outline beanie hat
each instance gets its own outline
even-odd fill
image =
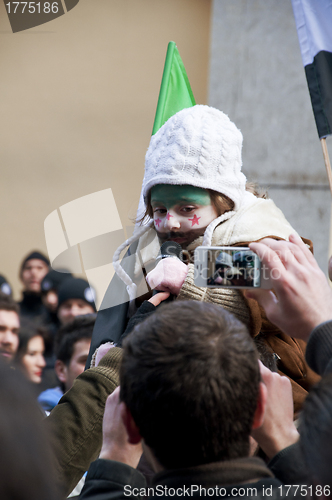
[[[143,196],[146,203],[148,193],[153,186],[159,184],[182,185],[190,185],[205,189],[210,189],[227,196],[235,203],[234,210],[238,210],[245,192],[246,178],[241,171],[242,161],[241,157],[242,141],[242,134],[224,113],[214,108],[202,104],[181,110],[171,117],[152,137],[145,158],[145,174],[143,182]]]
[[[21,267],[20,274],[21,274],[25,266],[25,265],[29,260],[36,259],[40,260],[44,262],[49,266],[50,264],[49,259],[44,255],[38,251],[34,251],[32,252],[26,256],[21,265]]]
[[[10,296],[12,295],[12,290],[10,284],[9,284],[7,279],[2,275],[0,275],[0,291],[4,294]]]
[[[60,271],[50,270],[44,277],[41,282],[41,291],[42,293],[46,293],[50,290],[55,290],[57,291],[61,283],[62,283],[69,278],[73,276],[72,275],[69,271],[66,270]]]
[[[86,280],[80,278],[70,277],[63,282],[59,287],[58,292],[58,308],[63,303],[68,300],[73,299],[79,299],[83,300],[93,307],[94,311],[96,311],[95,302],[96,295],[94,290],[89,284]]]

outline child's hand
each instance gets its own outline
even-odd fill
[[[169,258],[162,259],[152,271],[147,275],[146,279],[151,289],[154,289],[168,292],[174,295],[178,295],[187,275],[188,269],[186,265],[177,258],[173,257],[167,257]]]
[[[160,292],[155,295],[154,295],[147,301],[153,304],[156,307],[162,302],[168,298],[169,298],[170,294],[169,292]]]

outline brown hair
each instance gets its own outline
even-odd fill
[[[230,198],[225,195],[209,189],[206,189],[210,196],[212,206],[217,210],[218,217],[224,213],[230,211],[234,209],[234,202]],[[258,198],[262,198],[267,199],[268,197],[267,191],[266,191],[259,187],[257,183],[251,182],[246,182],[246,191],[250,192]],[[147,205],[144,213],[142,217],[138,218],[135,222],[139,224],[143,224],[148,218],[153,219],[153,211],[151,203],[151,189],[147,197]]]
[[[57,333],[54,340],[54,352],[57,359],[61,360],[64,364],[69,365],[71,359],[73,354],[76,342],[83,339],[91,339],[97,315],[96,313],[93,313],[76,317],[70,322],[62,326]]]
[[[215,304],[193,301],[181,301],[159,307],[156,312],[137,326],[124,342],[124,353],[120,376],[121,398],[127,405],[142,436],[160,463],[168,469],[186,467],[247,456],[249,452],[249,438],[257,402],[260,378],[257,351],[245,325],[230,313]]]
[[[1,292],[0,293],[0,310],[12,311],[17,313],[18,315],[19,313],[19,305],[9,296]]]
[[[246,185],[246,191],[247,191],[253,194],[258,198],[268,199],[268,193],[265,189],[260,187],[257,183],[253,182],[247,182]]]
[[[229,198],[225,195],[209,189],[206,189],[210,196],[212,206],[216,209],[218,216],[219,216],[228,211],[233,210],[234,206],[234,202]],[[147,198],[147,205],[144,213],[142,217],[136,220],[137,223],[142,224],[149,218],[153,220],[153,209],[151,203],[151,190]]]

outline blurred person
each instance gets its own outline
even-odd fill
[[[57,310],[58,306],[58,289],[61,284],[73,275],[69,271],[65,270],[54,270],[52,269],[45,275],[41,282],[41,290],[42,300],[44,305],[47,309],[49,313],[56,315]]]
[[[61,324],[64,325],[72,321],[77,316],[89,314],[96,312],[95,301],[96,296],[95,291],[86,280],[79,278],[71,277],[61,284],[58,290],[58,317]]]
[[[45,311],[41,319],[42,324],[46,327],[49,334],[50,342],[47,343],[45,354],[46,366],[43,373],[42,390],[54,387],[57,381],[54,369],[55,362],[55,358],[53,350],[53,346],[54,338],[60,326],[60,322],[57,315],[58,301],[58,289],[61,283],[72,276],[68,270],[58,271],[51,269],[44,277],[41,282],[41,295],[42,301],[45,307]]]
[[[0,471],[0,499],[5,500],[13,499],[18,500],[40,500],[44,499],[57,500],[61,498],[57,493],[55,483],[55,476],[52,457],[50,452],[48,440],[42,425],[43,416],[35,400],[31,388],[20,371],[10,369],[0,358],[0,392],[1,410],[0,443],[2,457]]]
[[[42,374],[46,364],[44,356],[46,332],[41,327],[37,328],[33,325],[23,324],[19,331],[19,344],[15,359],[15,363],[19,366],[26,377],[32,384],[40,384],[42,380]]]
[[[20,325],[19,312],[19,305],[8,295],[0,293],[0,357],[6,361],[11,363],[17,351],[19,343],[19,339],[18,334]]]
[[[0,275],[0,292],[11,297],[12,297],[12,290],[11,286],[6,278],[2,275]]]
[[[57,387],[46,390],[39,395],[38,400],[43,409],[49,412],[56,406],[63,394],[71,388],[75,380],[84,370],[89,352],[96,315],[87,315],[74,318],[73,321],[63,326],[59,331],[55,340],[56,350],[55,355],[56,359],[55,364],[55,372],[60,383]]]
[[[23,286],[23,299],[19,302],[20,308],[20,317],[27,317],[31,320],[40,323],[42,322],[42,317],[45,313],[45,307],[42,302],[41,293],[41,282],[43,278],[49,270],[49,261],[47,257],[38,251],[34,251],[26,256],[21,265],[19,276]]]

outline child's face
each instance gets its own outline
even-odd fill
[[[171,240],[179,243],[184,248],[198,237],[204,234],[206,227],[218,216],[215,208],[211,203],[210,195],[206,190],[188,185],[165,185],[162,184],[154,186],[151,190],[151,203],[153,210],[154,225],[159,237],[162,241]]]

